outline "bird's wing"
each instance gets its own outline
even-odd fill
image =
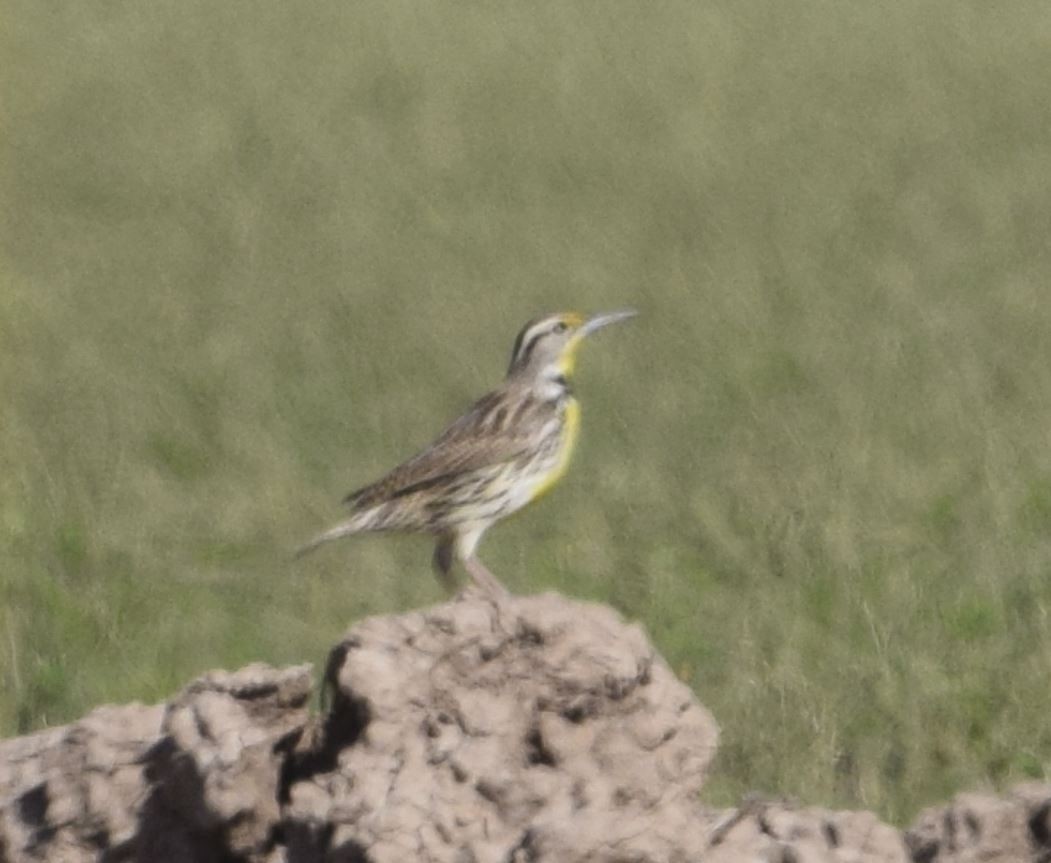
[[[506,392],[498,390],[483,397],[451,425],[428,447],[375,482],[349,494],[343,502],[353,510],[361,510],[427,488],[448,478],[492,465],[510,461],[527,452],[530,448],[538,412],[554,410],[551,405],[525,395],[509,400]]]

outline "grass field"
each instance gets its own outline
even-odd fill
[[[1051,771],[1051,99],[1051,5],[1036,2],[763,0],[603,4],[173,2],[45,4],[8,0],[0,17],[0,388],[0,734],[22,733],[72,719],[101,701],[161,700],[202,670],[260,661],[317,661],[355,618],[441,600],[423,539],[361,538],[292,565],[287,551],[339,515],[338,497],[405,457],[502,375],[515,332],[527,318],[550,309],[639,307],[641,317],[586,346],[578,373],[585,424],[577,462],[556,494],[488,535],[482,557],[517,592],[553,589],[610,603],[643,622],[666,657],[719,718],[724,742],[706,798],[721,805],[754,788],[908,821],[919,806],[966,787],[999,786]]]

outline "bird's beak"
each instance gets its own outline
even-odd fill
[[[638,314],[636,310],[632,309],[625,309],[617,311],[594,315],[585,321],[579,331],[580,336],[587,336],[608,325],[616,323],[632,318]]]

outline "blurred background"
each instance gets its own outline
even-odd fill
[[[720,721],[724,739],[706,799],[722,805],[753,789],[829,805],[872,807],[894,821],[962,788],[998,786],[1051,771],[1051,300],[1051,5],[1036,2],[752,0],[634,3],[202,2],[5,2],[0,31],[0,388],[0,734],[19,734],[70,720],[102,701],[161,700],[204,670],[256,661],[318,663],[354,619],[442,601],[426,539],[369,537],[347,541],[292,565],[289,550],[340,516],[339,497],[407,457],[503,375],[515,333],[528,318],[550,310],[637,307],[642,315],[585,346],[577,376],[585,423],[575,465],[555,494],[487,534],[481,557],[517,593],[554,589],[611,604],[645,625],[660,650]]]

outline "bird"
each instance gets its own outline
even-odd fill
[[[437,538],[432,563],[438,577],[450,589],[454,588],[453,565],[458,560],[477,587],[490,595],[501,596],[508,592],[476,555],[478,543],[490,527],[548,492],[566,473],[579,431],[580,408],[571,386],[578,350],[585,339],[599,330],[637,315],[634,309],[625,309],[586,317],[576,312],[550,313],[529,321],[516,335],[506,376],[500,385],[476,401],[464,414],[452,422],[429,446],[372,483],[348,494],[342,502],[349,508],[348,516],[298,549],[297,558],[331,541],[366,532],[403,532],[431,534]]]

